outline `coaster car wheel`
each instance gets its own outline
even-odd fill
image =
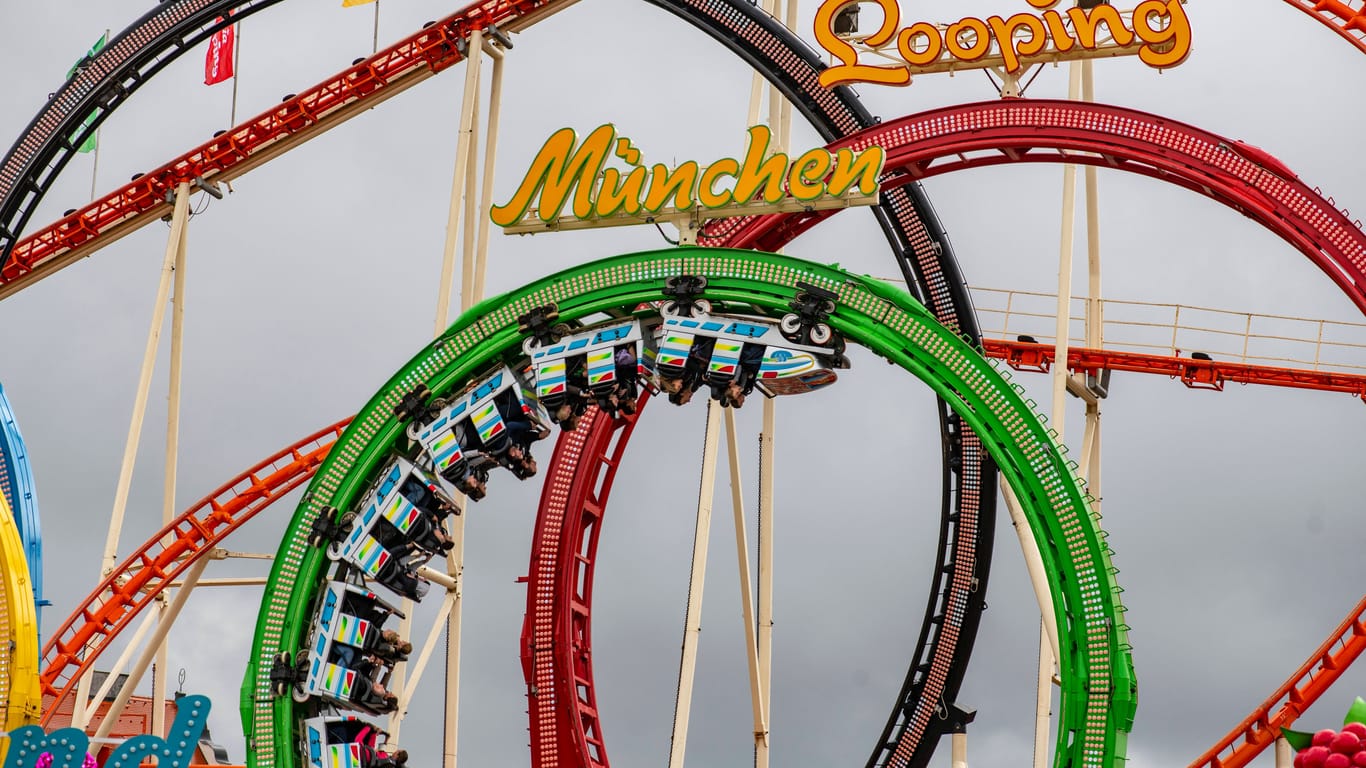
[[[809,335],[811,342],[817,345],[825,345],[830,342],[833,337],[833,332],[828,324],[822,323],[817,323],[810,328]]]
[[[335,526],[338,533],[337,539],[332,540],[328,545],[326,552],[329,559],[338,560],[341,558],[341,540],[350,533],[357,515],[355,511],[349,511],[342,516]]]
[[[400,401],[394,408],[394,416],[401,421],[418,418],[426,409],[426,402],[432,393],[425,384],[418,384],[415,388],[403,396]]]
[[[302,702],[308,700],[306,695],[302,700],[297,697],[303,691],[299,684],[300,677],[299,668],[290,652],[286,651],[280,653],[274,657],[270,673],[272,692],[275,696],[283,697],[292,693],[296,699]],[[306,654],[303,662],[306,664]]]

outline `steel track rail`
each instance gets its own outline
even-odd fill
[[[1275,386],[1352,394],[1366,401],[1366,375],[1320,370],[1299,369],[1234,362],[1079,347],[1070,347],[1066,356],[1069,371],[1096,375],[1102,370],[1123,371],[1163,375],[1178,379],[1191,388],[1222,390],[1226,382]],[[1055,361],[1055,347],[1051,345],[986,338],[983,342],[983,351],[987,356],[1004,360],[1015,370],[1046,372]]]
[[[234,14],[238,20],[282,0],[178,0],[158,5],[119,34],[49,98],[0,162],[0,267],[6,266],[23,230],[36,207],[81,144],[121,104],[156,73],[229,22],[217,20]],[[1328,28],[1357,49],[1366,52],[1366,0],[1282,0]],[[519,3],[513,17],[526,20],[550,5],[562,7],[570,2],[543,3]],[[490,14],[490,19],[501,26],[509,14],[501,11]],[[87,117],[95,118],[86,127]]]
[[[988,435],[987,446],[1025,505],[1050,577],[1062,640],[1062,702],[1058,736],[1058,765],[1113,765],[1121,759],[1132,720],[1135,689],[1125,627],[1109,552],[1081,490],[1039,418],[985,361],[905,294],[874,281],[799,260],[745,251],[690,248],[621,256],[570,269],[471,308],[452,327],[393,376],[366,404],[312,481],[281,542],[257,622],[256,638],[242,691],[241,709],[253,766],[294,766],[298,709],[291,696],[274,697],[268,673],[280,651],[298,649],[308,625],[310,603],[323,575],[326,557],[307,544],[308,533],[321,509],[347,510],[372,473],[379,470],[404,427],[391,414],[400,397],[421,383],[436,395],[457,389],[498,357],[521,344],[515,317],[535,306],[556,302],[564,320],[617,307],[633,308],[657,295],[666,276],[683,273],[709,276],[708,297],[775,311],[787,306],[797,280],[836,290],[840,298],[830,322],[852,342],[864,344],[928,382],[979,435]]]
[[[883,188],[964,169],[1025,162],[1076,163],[1114,168],[1155,178],[1207,196],[1251,218],[1300,251],[1331,278],[1357,307],[1366,312],[1366,235],[1360,223],[1263,151],[1164,117],[1112,105],[1052,100],[1005,100],[953,106],[905,116],[836,144],[856,148],[879,145],[887,151]],[[728,220],[725,231],[732,245],[765,249],[769,242],[785,242],[829,215],[828,211],[782,217],[770,216]]]
[[[0,494],[0,714],[3,730],[11,731],[21,726],[32,724],[40,714],[42,701],[37,676],[37,619],[24,549],[17,524],[6,500]]]
[[[615,476],[636,423],[650,398],[648,393],[641,393],[636,413],[613,418],[593,407],[578,429],[560,436],[540,501],[527,580],[527,611],[522,638],[522,658],[528,690],[533,765],[547,767],[580,764],[597,767],[609,765],[598,712],[591,651],[592,596],[599,534]]]
[[[1280,736],[1280,728],[1289,726],[1341,677],[1366,649],[1366,598],[1365,596],[1294,674],[1227,735],[1194,761],[1189,768],[1243,768]]]
[[[182,181],[227,182],[462,60],[458,44],[475,27],[496,21],[511,29],[522,28],[568,4],[489,3],[474,4],[338,74],[69,215],[20,243],[0,273],[0,298],[22,289],[166,214],[170,192]],[[939,701],[955,699],[969,659],[983,608],[995,521],[995,470],[978,441],[944,405],[939,404],[944,468],[940,542],[921,631],[904,685],[868,765],[886,764],[894,749],[916,767],[926,765],[944,728],[932,715]],[[716,0],[651,0],[706,32],[765,75],[828,140],[877,124],[848,88],[825,89],[817,83],[822,60],[781,24],[754,6]],[[887,191],[883,204],[874,210],[909,288],[946,325],[977,338],[977,327],[969,296],[949,242],[923,190],[913,184]],[[221,3],[203,6],[182,24],[202,23],[224,10]]]
[[[5,497],[17,521],[32,584],[32,589],[40,620],[42,608],[46,603],[43,597],[43,578],[41,521],[35,484],[25,444],[10,402],[0,386],[0,491]]]
[[[257,463],[197,502],[120,562],[54,633],[43,648],[41,680],[42,693],[50,698],[40,721],[46,726],[57,713],[61,703],[75,692],[76,682],[123,630],[198,559],[210,553],[224,539],[270,505],[312,478],[314,473],[351,419],[344,419],[303,438]]]

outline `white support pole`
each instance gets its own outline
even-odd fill
[[[480,128],[479,124],[480,102],[476,92],[476,98],[472,106],[473,113],[465,179],[464,202],[464,225],[462,231],[462,247],[461,312],[474,305],[477,288],[475,282],[477,257],[475,253],[476,235],[478,227],[476,220],[479,200],[477,196],[478,190],[476,175],[473,170],[477,162]]]
[[[720,421],[721,405],[716,401],[707,399],[708,412],[701,471],[693,552],[680,665],[680,669],[669,762],[669,768],[683,768],[699,638],[701,629],[701,612],[713,500]]]
[[[149,640],[149,644],[130,670],[129,676],[95,734],[95,738],[107,738],[150,663],[157,647],[163,643],[167,634],[193,590],[194,586],[209,562],[209,558],[201,558],[192,566],[185,579],[185,586],[179,590],[167,610],[164,620],[159,622],[155,631]]]
[[[782,107],[784,100],[779,90],[770,85],[768,89],[769,93],[769,109],[768,124],[774,136],[781,141],[780,135],[782,120]],[[780,13],[779,0],[772,0],[769,12],[776,19],[781,20]]]
[[[457,220],[462,186],[465,194],[461,294],[461,310],[468,309],[483,288],[475,285],[474,251],[476,226],[474,220],[477,206],[475,180],[471,170],[477,158],[480,75],[484,47],[482,31],[475,29],[468,40],[467,72],[458,146],[456,171],[452,188],[452,218]],[[459,692],[461,645],[463,556],[465,544],[465,514],[455,516],[451,533],[455,545],[446,558],[449,583],[444,585],[451,590],[449,611],[445,619],[447,643],[445,671],[445,708],[443,738],[443,768],[455,768],[457,763],[459,714]],[[454,259],[456,227],[449,227],[444,253],[448,263]],[[445,306],[439,303],[437,335],[445,328]],[[443,291],[449,291],[449,284],[443,281]]]
[[[1039,657],[1038,678],[1036,682],[1036,712],[1034,754],[1033,765],[1037,768],[1043,768],[1047,765],[1049,749],[1048,739],[1051,714],[1053,666],[1046,621],[1041,621],[1039,637]]]
[[[398,687],[397,682],[392,690],[398,691],[400,698],[399,706],[390,717],[390,725],[396,727],[408,710],[411,699],[445,627],[445,623],[452,609],[454,593],[447,593],[425,641],[413,666],[406,687]],[[390,744],[398,744],[398,731],[391,728],[387,731],[391,735]]]
[[[118,544],[130,489],[133,470],[141,434],[159,342],[176,255],[181,242],[181,233],[188,219],[190,190],[189,182],[181,182],[177,187],[170,234],[162,267],[156,302],[144,353],[143,361],[124,453],[102,561],[102,576],[112,572],[115,563]]]
[[[458,742],[460,662],[461,644],[463,557],[465,545],[465,514],[456,515],[451,535],[455,545],[447,554],[447,574],[451,580],[447,588],[453,590],[449,596],[450,609],[446,619],[447,651],[445,673],[445,725],[443,737],[443,768],[456,768]]]
[[[1018,537],[1029,578],[1039,606],[1049,645],[1055,659],[1058,646],[1056,617],[1052,600],[1052,594],[1048,586],[1046,573],[1038,546],[1018,499],[1013,490],[1002,477],[999,484],[1010,518]]]
[[[1059,444],[1065,441],[1065,407],[1069,374],[1067,363],[1069,342],[1076,198],[1076,165],[1066,164],[1063,171],[1062,207],[1059,258],[1055,351],[1052,375],[1053,395],[1050,419],[1052,428],[1057,432]],[[1068,97],[1075,101],[1080,94],[1081,76],[1080,62],[1069,63],[1070,81]]]
[[[1085,170],[1086,210],[1088,254],[1088,278],[1086,346],[1098,350],[1104,346],[1103,306],[1101,284],[1100,216],[1098,197],[1098,168],[1088,165]],[[1101,415],[1099,402],[1088,402],[1086,409],[1086,426],[1091,438],[1089,446],[1084,445],[1081,461],[1085,466],[1082,474],[1086,478],[1088,491],[1095,500],[1093,506],[1099,511],[1101,495]],[[1082,99],[1088,102],[1095,101],[1093,61],[1087,60],[1082,63]]]
[[[492,45],[486,45],[482,48],[493,60],[490,82],[490,97],[486,128],[483,174],[478,219],[478,238],[474,278],[474,303],[483,300],[486,277],[487,255],[491,224],[490,211],[492,205],[493,185],[495,171],[496,151],[500,112],[504,57],[504,52]]]
[[[757,529],[758,541],[757,659],[759,664],[760,695],[768,731],[772,726],[771,681],[773,614],[773,565],[775,504],[774,487],[775,429],[776,422],[775,399],[764,397],[760,445],[759,505]],[[769,742],[763,749],[756,751],[756,768],[767,768],[769,763]]]
[[[467,309],[483,290],[475,284],[474,250],[476,225],[475,181],[471,169],[477,157],[480,72],[484,51],[483,31],[476,29],[470,35],[466,52],[466,73],[448,219],[444,247],[434,335],[439,336],[448,325],[455,256],[463,212],[464,218],[461,288],[461,309]],[[447,555],[447,572],[436,578],[438,572],[425,568],[429,579],[452,590],[444,619],[448,644],[445,675],[446,698],[443,737],[443,768],[456,768],[458,741],[459,677],[461,611],[460,576],[463,568],[464,518],[462,514],[455,517],[451,534],[456,545]],[[435,633],[443,622],[440,617],[432,629]],[[495,76],[502,75],[495,58]],[[413,687],[414,680],[409,680],[404,690]]]
[[[968,764],[967,757],[967,736],[966,732],[956,732],[951,735],[951,768],[967,768]]]
[[[785,98],[782,98],[780,120],[777,130],[781,147],[785,151],[789,149],[791,144],[792,103]],[[798,0],[787,0],[785,25],[790,31],[795,31],[797,23]]]
[[[742,481],[735,415],[733,409],[725,409],[725,422],[732,503],[743,620],[745,631],[745,654],[748,667],[751,691],[754,741],[757,759],[758,752],[768,752],[768,730],[764,704],[760,683],[756,641],[756,631],[744,510]]]
[[[78,681],[75,701],[73,707],[71,721],[72,726],[83,730],[88,720],[89,713],[94,707],[86,707],[90,700],[90,690],[94,671],[92,667],[82,674]]]
[[[180,226],[173,269],[174,273],[172,302],[166,446],[163,499],[163,525],[169,525],[175,517],[175,498],[177,482],[179,425],[183,353],[183,326],[184,322],[188,225]],[[153,670],[152,734],[161,737],[165,737],[165,717],[166,683],[169,652],[168,645],[164,642],[159,646]],[[159,620],[164,620],[166,595],[164,591],[156,610]]]
[[[1059,445],[1065,442],[1065,408],[1069,375],[1068,358],[1076,197],[1076,166],[1068,163],[1064,168],[1059,259],[1055,354],[1052,376],[1051,428],[1056,431]],[[1036,714],[1034,767],[1043,768],[1047,759],[1047,742],[1051,713],[1052,679],[1056,650],[1050,658],[1048,618],[1045,614],[1041,619]],[[1082,69],[1078,61],[1069,63],[1069,99],[1076,100],[1080,95]]]
[[[482,31],[476,30],[471,33],[466,62],[466,75],[450,201],[444,247],[442,269],[439,286],[434,336],[438,336],[447,328],[454,273],[455,256],[462,209],[462,195],[466,185],[474,111],[479,89],[479,65],[482,60]]]
[[[1277,738],[1275,742],[1275,768],[1292,768],[1294,760],[1294,752],[1289,742],[1282,738]]]

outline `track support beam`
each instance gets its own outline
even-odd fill
[[[683,768],[701,624],[701,613],[709,540],[720,426],[721,406],[717,401],[707,399],[708,412],[704,442],[693,551],[680,664],[680,671],[668,768]]]

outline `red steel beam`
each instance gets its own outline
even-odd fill
[[[5,298],[172,211],[168,198],[181,181],[227,182],[465,59],[456,46],[463,45],[472,31],[496,24],[503,30],[515,30],[572,4],[572,0],[545,3],[532,0],[486,0],[464,8],[287,100],[282,104],[239,125],[61,219],[17,243],[10,260],[0,271],[0,298]]]
[[[1069,371],[1096,374],[1103,370],[1122,371],[1164,375],[1180,379],[1187,387],[1222,391],[1225,383],[1255,384],[1348,393],[1366,399],[1366,375],[1278,367],[1077,347],[1070,347],[1067,360]],[[983,348],[986,356],[1004,360],[1015,370],[1046,372],[1050,370],[1055,358],[1053,345],[994,339],[983,339]]]

